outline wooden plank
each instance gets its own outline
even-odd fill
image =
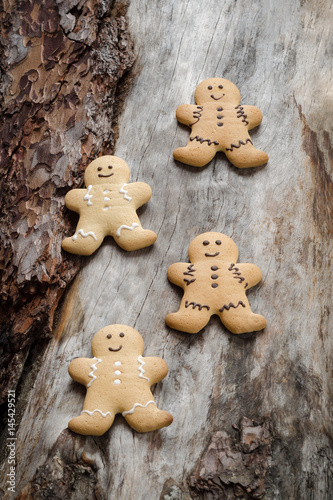
[[[330,498],[332,449],[331,376],[332,336],[331,294],[332,222],[332,147],[331,143],[332,69],[328,52],[331,42],[332,8],[330,2],[232,1],[191,2],[131,0],[128,15],[137,55],[136,76],[122,114],[115,154],[125,159],[131,167],[133,181],[146,181],[153,189],[153,197],[140,214],[143,226],[154,230],[159,235],[154,247],[128,254],[108,240],[86,263],[63,302],[54,337],[47,348],[18,431],[18,490],[37,488],[38,478],[47,478],[46,465],[55,471],[55,456],[59,457],[61,468],[76,463],[93,470],[94,486],[85,497],[94,499],[98,491],[102,498],[187,498],[223,498],[228,487],[232,494],[248,487],[247,498]],[[153,392],[160,407],[173,413],[175,423],[159,432],[141,435],[132,431],[119,416],[110,431],[100,438],[74,436],[65,430],[69,419],[81,412],[84,391],[67,376],[68,363],[76,356],[89,356],[92,336],[99,328],[112,323],[124,323],[136,328],[145,338],[145,354],[161,356],[169,363],[170,374]],[[177,310],[181,292],[167,281],[166,270],[172,262],[187,261],[188,244],[196,235],[209,230],[220,231],[232,237],[240,249],[240,262],[253,262],[263,270],[263,282],[248,295],[253,310],[266,316],[269,326],[261,333],[238,336],[228,333],[215,317],[202,332],[194,336],[169,330],[163,322],[166,314]],[[231,166],[222,154],[201,170],[174,162],[171,151],[187,142],[189,130],[176,122],[175,111],[178,104],[192,103],[196,84],[209,76],[227,77],[240,88],[243,103],[259,107],[265,116],[260,127],[251,134],[256,146],[271,156],[267,166],[251,170],[240,170]],[[267,430],[267,451],[260,475],[261,489],[241,471],[235,480],[231,472],[239,471],[240,449],[246,425],[243,420],[239,443],[237,427],[244,415]],[[204,453],[213,438],[222,444],[232,439],[233,464],[214,470],[219,478],[215,484],[204,475],[210,462]],[[273,432],[263,423],[265,415],[271,417]],[[228,434],[215,436],[217,430]]]

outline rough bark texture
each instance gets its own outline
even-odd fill
[[[0,138],[1,150],[1,231],[2,243],[0,253],[1,277],[1,343],[2,351],[0,373],[2,403],[8,387],[14,388],[23,368],[32,343],[50,335],[55,311],[63,292],[80,268],[80,260],[61,252],[61,241],[71,222],[64,209],[63,198],[68,189],[82,184],[82,173],[86,164],[101,153],[113,151],[115,134],[113,125],[117,112],[116,94],[120,80],[133,63],[132,45],[123,13],[126,9],[124,4],[97,0],[56,2],[50,0],[41,2],[29,1],[7,3],[2,12],[3,97]]]
[[[25,361],[27,340],[46,335],[22,319],[24,279],[34,284],[39,276],[49,276],[48,291],[61,290],[52,280],[69,281],[82,261],[82,268],[66,292],[53,324],[51,341],[31,348],[17,396],[18,411],[16,490],[23,498],[75,498],[190,500],[200,499],[331,500],[333,488],[332,361],[333,352],[332,321],[333,191],[331,27],[333,23],[331,1],[222,1],[131,0],[127,15],[137,57],[134,82],[122,112],[115,152],[131,166],[132,179],[150,183],[154,195],[139,215],[143,225],[159,234],[155,246],[133,253],[122,252],[112,240],[106,240],[96,254],[86,260],[64,255],[51,272],[51,260],[33,259],[30,253],[42,248],[43,220],[47,220],[49,252],[53,257],[65,232],[75,221],[60,213],[66,190],[80,184],[83,167],[93,155],[108,151],[113,139],[107,110],[115,106],[110,54],[118,47],[124,21],[86,3],[60,18],[67,41],[65,55],[74,51],[73,41],[79,32],[92,60],[90,77],[80,77],[79,98],[65,105],[65,98],[75,87],[70,69],[52,93],[52,80],[44,85],[50,101],[50,110],[31,112],[35,120],[27,138],[11,131],[5,147],[12,147],[12,162],[23,162],[23,167],[10,167],[4,183],[12,207],[21,186],[28,183],[32,198],[35,190],[41,190],[38,199],[12,215],[18,237],[11,239],[9,209],[5,210],[7,262],[12,306],[17,308],[17,326],[9,347],[19,344],[16,365]],[[139,434],[132,431],[120,415],[106,434],[99,438],[77,436],[66,429],[69,419],[81,412],[85,389],[72,381],[66,371],[72,358],[90,356],[91,338],[98,329],[112,323],[124,323],[136,328],[145,337],[145,355],[163,356],[169,364],[169,375],[153,391],[159,407],[174,414],[173,425],[155,433]],[[188,245],[196,235],[210,230],[223,232],[234,239],[240,249],[240,261],[256,263],[263,271],[262,283],[248,294],[252,310],[266,316],[269,325],[262,333],[236,336],[226,331],[216,317],[196,336],[168,330],[164,322],[165,315],[178,309],[180,290],[166,281],[166,270],[171,263],[187,260]],[[265,116],[260,127],[251,134],[256,147],[269,153],[269,164],[259,169],[239,170],[231,166],[221,153],[204,169],[191,168],[173,161],[172,150],[187,143],[190,131],[176,122],[175,111],[179,104],[192,103],[196,84],[212,75],[228,78],[240,88],[243,103],[259,107]],[[20,85],[20,73],[15,77],[14,96],[37,84],[35,72]],[[13,50],[22,16],[15,12],[7,29],[14,37],[6,58]],[[44,292],[43,299],[50,306],[43,315],[33,309],[23,317],[41,317],[45,329],[52,310]],[[88,136],[75,135],[76,124],[66,133],[66,124],[73,114]],[[58,124],[48,138],[41,134],[45,121]],[[8,467],[4,445],[2,470],[3,491]],[[86,24],[80,13],[83,8],[93,13]],[[72,63],[77,75],[84,52]],[[94,90],[80,94],[88,79]],[[27,157],[37,171],[24,170]],[[41,105],[38,91],[29,106]],[[8,111],[7,123],[14,119],[14,110]],[[21,278],[14,287],[13,270]],[[70,11],[60,3],[55,11]],[[49,201],[43,216],[37,211]],[[125,61],[132,61],[127,45]],[[121,23],[116,36],[114,23]],[[39,38],[50,42],[48,33]],[[8,434],[2,432],[2,445]]]

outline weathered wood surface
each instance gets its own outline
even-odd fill
[[[332,459],[332,321],[331,306],[333,209],[331,112],[332,108],[331,26],[333,21],[331,2],[233,1],[189,2],[132,0],[127,14],[137,56],[135,81],[124,106],[115,153],[125,159],[132,168],[132,179],[150,183],[154,196],[140,214],[143,225],[158,232],[155,246],[129,255],[108,240],[95,255],[87,259],[64,298],[54,329],[54,337],[45,352],[34,385],[28,376],[21,386],[22,416],[17,436],[17,490],[23,498],[176,498],[180,499],[221,498],[331,499],[333,486]],[[92,336],[103,325],[123,322],[138,329],[145,339],[145,354],[163,356],[169,364],[169,375],[154,391],[159,406],[174,414],[174,423],[162,431],[141,435],[133,432],[119,416],[108,433],[100,438],[77,436],[66,430],[68,420],[81,411],[84,389],[71,381],[67,373],[68,364],[75,356],[89,356]],[[239,336],[230,335],[214,317],[203,332],[193,336],[169,330],[164,323],[164,316],[178,308],[180,291],[166,281],[166,268],[173,262],[187,260],[188,243],[202,231],[219,230],[232,237],[240,248],[240,261],[256,263],[263,270],[263,282],[248,295],[253,310],[266,316],[269,325],[262,333]],[[181,103],[193,103],[193,92],[198,82],[210,76],[222,76],[235,82],[242,93],[242,103],[258,106],[265,116],[260,128],[251,134],[257,147],[269,153],[269,163],[260,169],[241,171],[231,166],[221,154],[202,170],[175,163],[171,151],[187,142],[188,130],[175,122],[175,109]]]

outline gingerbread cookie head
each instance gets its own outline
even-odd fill
[[[207,260],[219,260],[229,262],[236,262],[238,257],[238,248],[231,238],[221,233],[215,232],[206,232],[194,238],[190,244],[188,252],[191,263],[192,262]]]
[[[195,91],[195,99],[196,103],[200,105],[209,102],[223,103],[224,102],[232,103],[236,106],[240,103],[241,97],[240,93],[237,87],[231,81],[221,78],[211,78],[205,80],[198,85]]]
[[[115,156],[107,155],[96,159],[90,163],[85,172],[84,178],[86,186],[102,184],[115,184],[128,183],[130,176],[130,170],[126,162],[120,158]]]
[[[128,326],[120,324],[115,324],[103,328],[96,333],[92,341],[92,352],[95,357],[106,357],[125,358],[136,357],[143,354],[144,348],[144,341],[140,334],[134,329]]]

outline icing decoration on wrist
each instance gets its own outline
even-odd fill
[[[83,199],[86,201],[88,206],[92,206],[93,204],[91,200],[93,197],[92,193],[91,195],[90,192],[92,188],[92,185],[89,185],[87,188],[87,192]]]
[[[88,376],[93,378],[92,379],[87,385],[87,387],[90,387],[93,382],[97,377],[94,373],[97,369],[97,367],[96,365],[102,361],[101,359],[94,357],[95,363],[94,363],[89,367],[93,369],[92,370],[89,374]]]
[[[125,191],[125,186],[129,185],[126,183],[120,188],[119,193],[123,194],[124,199],[125,199],[129,201],[133,200],[132,199],[131,197],[127,195],[128,191],[126,189]]]

